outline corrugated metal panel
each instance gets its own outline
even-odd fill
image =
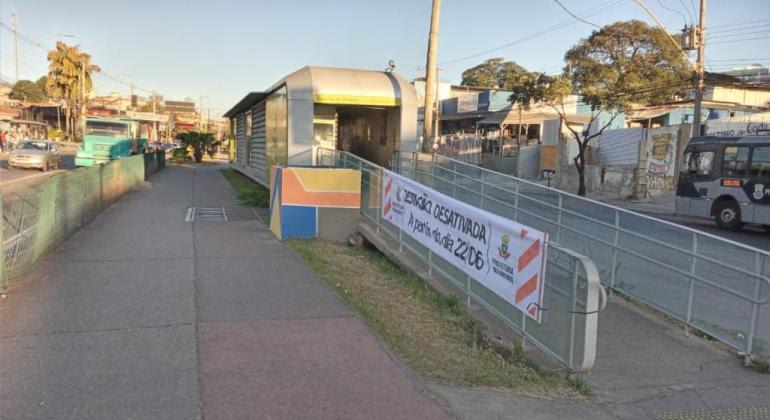
[[[256,176],[264,181],[267,179],[266,156],[266,149],[265,110],[266,108],[264,100],[251,109],[252,115],[252,135],[251,152],[250,167]]]
[[[236,116],[236,162],[242,165],[246,163],[246,159],[245,155],[246,151],[246,114],[244,113]]]
[[[645,133],[645,128],[627,128],[629,129],[609,130],[604,132],[593,145],[597,145],[595,156],[597,156],[599,164],[604,166],[617,165],[634,165],[638,164],[639,156],[639,143],[644,139]]]

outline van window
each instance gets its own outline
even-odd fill
[[[756,177],[770,178],[770,146],[755,146],[752,151],[751,176]]]
[[[749,147],[745,146],[729,146],[724,149],[722,168],[722,177],[744,177],[748,174],[749,156]]]

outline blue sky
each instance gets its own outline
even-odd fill
[[[396,60],[398,72],[410,79],[420,75],[419,67],[424,67],[431,0],[224,1],[178,0],[133,1],[57,0],[0,0],[0,19],[8,25],[13,11],[18,15],[20,33],[48,48],[54,45],[59,33],[74,34],[77,39],[63,38],[66,42],[80,44],[109,75],[137,84],[137,92],[154,89],[170,99],[205,96],[204,107],[210,107],[212,116],[222,114],[248,91],[265,89],[284,75],[307,64],[384,70],[389,59]],[[516,61],[532,70],[557,72],[563,63],[563,53],[581,38],[589,35],[593,27],[570,18],[553,0],[443,0],[438,53],[442,79],[459,83],[461,71],[495,55]],[[753,61],[770,66],[770,0],[710,0],[708,6],[707,27],[714,26],[706,55],[714,71]],[[630,18],[653,22],[632,0],[561,0],[574,13],[586,12],[585,19],[600,25]],[[679,30],[691,16],[698,0],[645,0],[670,31]],[[37,78],[47,70],[44,50],[22,38],[19,43],[20,78]],[[13,78],[14,53],[10,32],[1,30],[0,70],[4,79]],[[98,75],[95,85],[99,94],[114,91],[128,93],[128,86]],[[481,55],[483,51],[513,43],[504,48]],[[661,3],[685,16],[661,7]],[[531,39],[515,42],[534,34]]]

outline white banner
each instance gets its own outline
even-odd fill
[[[530,228],[459,201],[385,169],[382,190],[382,218],[392,223],[413,238],[464,272],[501,298],[540,323],[543,291],[543,276],[545,272],[545,246],[548,234]]]

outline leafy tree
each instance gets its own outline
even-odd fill
[[[60,41],[56,43],[56,48],[48,53],[49,68],[46,86],[48,92],[53,98],[63,100],[65,104],[66,131],[72,135],[74,124],[80,113],[79,108],[82,104],[81,95],[81,77],[83,85],[83,90],[87,96],[93,87],[92,74],[101,70],[98,66],[91,64],[91,56],[80,51],[78,46],[70,46]]]
[[[49,97],[47,89],[48,77],[45,75],[37,79],[39,80],[35,81],[35,83],[44,94],[47,99],[48,95]]]
[[[213,133],[203,132],[191,131],[179,134],[179,138],[186,148],[188,147],[192,148],[193,153],[193,157],[196,163],[201,163],[204,153],[208,153],[210,156],[213,155],[216,146],[218,146],[220,142],[215,140]]]
[[[692,73],[686,59],[661,29],[651,27],[641,21],[621,21],[604,27],[582,40],[565,54],[566,70],[562,75],[550,76],[540,73],[528,73],[521,83],[514,85],[510,101],[528,107],[536,102],[552,108],[565,122],[567,115],[565,109],[571,100],[574,105],[574,95],[580,95],[583,102],[589,105],[591,111],[588,126],[595,128],[586,133],[580,132],[567,123],[566,127],[579,146],[577,155],[574,159],[579,179],[578,195],[585,195],[585,153],[590,140],[601,135],[611,124],[618,114],[631,108],[633,104],[658,104],[668,101],[681,94],[691,82]],[[599,119],[602,114],[610,117],[600,125]]]
[[[43,102],[46,98],[46,92],[36,83],[29,80],[20,80],[15,83],[8,96],[12,99],[34,102]]]
[[[501,89],[510,90],[519,80],[522,75],[526,73],[526,70],[513,61],[504,61],[503,58],[498,57],[487,60],[483,63],[466,70],[462,74],[462,78],[461,85],[492,88],[496,86]]]

